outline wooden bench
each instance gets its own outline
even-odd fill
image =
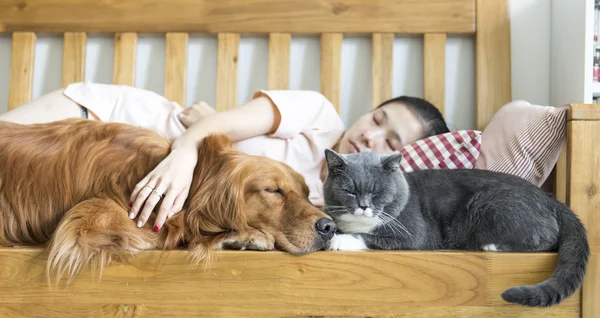
[[[499,295],[508,286],[539,283],[551,274],[556,264],[555,253],[511,253],[444,251],[428,252],[408,251],[320,252],[298,257],[279,252],[223,252],[210,269],[192,268],[185,251],[149,251],[141,253],[131,265],[113,264],[104,270],[102,281],[95,281],[88,270],[67,287],[49,288],[44,277],[45,261],[39,248],[0,248],[0,316],[54,316],[59,317],[120,316],[124,317],[233,316],[332,316],[371,317],[378,316],[435,317],[597,317],[600,313],[600,305],[593,300],[600,295],[600,221],[598,187],[600,180],[600,148],[593,147],[600,133],[600,105],[571,105],[568,118],[567,146],[558,163],[553,178],[556,197],[570,205],[587,225],[592,252],[584,288],[560,305],[549,309],[527,308],[505,303]],[[341,47],[344,34],[360,34],[372,37],[372,100],[376,103],[392,96],[393,42],[396,34],[422,34],[424,38],[424,96],[444,111],[445,83],[445,47],[447,34],[466,34],[474,37],[476,45],[476,120],[478,129],[483,129],[497,110],[511,100],[510,47],[510,25],[507,0],[440,0],[436,1],[392,0],[194,0],[104,0],[88,1],[8,0],[0,4],[0,32],[12,33],[9,110],[31,100],[36,33],[47,32],[64,34],[62,85],[84,80],[86,35],[95,32],[114,33],[114,83],[134,85],[137,33],[160,33],[166,36],[165,96],[184,105],[187,45],[190,31],[216,35],[218,42],[216,109],[220,111],[237,104],[237,62],[240,34],[261,34],[269,37],[268,89],[287,89],[290,63],[290,40],[296,34],[321,35],[320,91],[339,109],[340,99]]]

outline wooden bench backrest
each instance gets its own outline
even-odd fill
[[[424,97],[432,102],[444,112],[445,88],[445,47],[447,34],[471,34],[476,38],[476,129],[483,129],[496,110],[511,99],[510,56],[510,26],[506,0],[379,1],[365,0],[340,1],[324,0],[223,0],[219,1],[205,0],[190,1],[182,0],[92,1],[78,2],[65,0],[59,1],[30,0],[26,1],[6,1],[0,5],[0,32],[11,32],[13,37],[9,97],[9,110],[31,100],[33,81],[32,73],[37,32],[64,33],[62,86],[84,79],[87,34],[91,32],[114,33],[114,50],[113,83],[134,85],[136,48],[138,33],[165,33],[166,49],[164,96],[183,105],[185,94],[187,44],[190,32],[215,34],[218,39],[216,90],[216,109],[223,110],[237,105],[237,65],[240,34],[256,34],[269,36],[268,89],[287,89],[290,63],[290,41],[294,34],[321,35],[320,66],[320,90],[339,110],[340,100],[341,49],[343,36],[348,33],[372,36],[372,101],[374,105],[392,96],[393,45],[395,34],[420,34],[424,36]]]
[[[188,40],[190,32],[212,34],[217,37],[216,111],[221,111],[238,105],[237,94],[239,36],[244,34],[268,36],[268,89],[289,89],[289,82],[291,37],[297,34],[320,35],[320,90],[340,112],[342,41],[346,34],[370,36],[372,44],[372,106],[392,97],[394,42],[395,35],[418,34],[423,36],[423,97],[432,102],[445,115],[446,41],[448,33],[474,36],[476,50],[475,73],[475,109],[476,129],[482,130],[500,107],[511,100],[510,25],[507,0],[379,0],[194,0],[141,0],[99,1],[40,0],[10,1],[0,3],[0,32],[12,32],[12,53],[8,109],[13,109],[32,99],[33,71],[37,32],[58,33],[64,35],[62,63],[62,86],[85,79],[86,40],[89,33],[114,33],[113,84],[135,85],[135,64],[138,33],[159,33],[165,35],[164,96],[185,106]],[[556,184],[567,182],[563,172],[555,176],[563,181]]]

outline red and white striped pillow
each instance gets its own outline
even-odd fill
[[[462,130],[433,136],[422,139],[404,147],[400,152],[403,156],[400,166],[401,170],[405,172],[428,169],[469,169],[473,168],[480,152],[481,132],[474,130]]]
[[[567,107],[559,107],[534,105],[522,100],[517,100],[503,106],[494,116],[483,131],[482,138],[481,154],[475,164],[475,168],[502,172],[512,174],[523,178],[538,186],[542,186],[551,172],[557,161],[566,138],[566,123]]]

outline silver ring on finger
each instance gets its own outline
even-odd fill
[[[157,190],[152,190],[152,191],[151,193],[156,195],[162,198],[163,196],[164,198],[164,194],[162,194],[156,191]]]
[[[154,190],[154,188],[148,185],[144,186],[143,188],[147,187],[151,189],[152,190]]]

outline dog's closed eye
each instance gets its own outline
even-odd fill
[[[284,195],[284,191],[280,188],[268,188],[266,189],[265,190],[265,191],[271,193],[278,194],[282,196]]]

